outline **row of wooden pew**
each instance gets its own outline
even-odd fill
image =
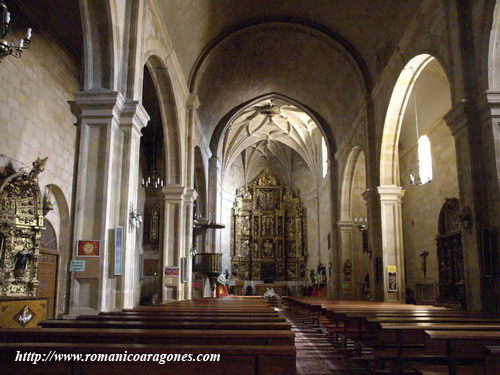
[[[204,374],[296,374],[294,335],[289,324],[261,298],[229,298],[177,302],[147,307],[142,307],[116,312],[104,312],[97,315],[82,315],[70,320],[45,320],[39,329],[0,329],[0,374],[22,374],[26,373],[47,374],[84,374],[100,375],[132,373],[163,374],[193,374],[202,370]],[[31,363],[15,361],[18,351],[22,353],[31,351],[49,356],[52,350],[58,353],[104,354],[109,353],[150,354],[220,354],[220,362],[169,362],[165,364],[154,362],[39,362],[35,365]]]
[[[373,373],[386,374],[396,373],[404,374],[437,375],[441,374],[494,375],[500,374],[499,358],[500,332],[500,316],[477,312],[451,310],[440,307],[374,302],[346,301],[334,301],[326,299],[302,298],[291,298],[285,298],[288,308],[312,324],[319,325],[321,316],[329,318],[327,327],[332,336],[332,340],[337,349],[361,368]]]

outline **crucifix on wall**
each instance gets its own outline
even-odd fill
[[[421,261],[421,270],[423,271],[424,277],[426,277],[427,271],[427,258],[429,254],[430,253],[424,250],[420,255]]]

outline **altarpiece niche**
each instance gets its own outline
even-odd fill
[[[266,282],[281,281],[304,280],[306,275],[307,248],[306,243],[306,217],[305,210],[297,192],[284,185],[268,170],[264,168],[257,177],[248,184],[238,189],[233,209],[231,231],[231,265],[232,277],[237,280],[262,280]]]
[[[52,208],[49,202],[43,202],[38,181],[38,176],[44,169],[47,158],[35,160],[31,172],[20,171],[16,172],[8,168],[0,177],[0,296],[35,296],[38,287],[37,272],[40,242],[44,228],[44,215]]]

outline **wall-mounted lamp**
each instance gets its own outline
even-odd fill
[[[357,217],[353,220],[357,228],[362,232],[367,230],[368,225],[367,220],[369,220],[365,217]]]

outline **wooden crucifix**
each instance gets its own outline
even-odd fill
[[[423,271],[424,277],[426,277],[427,271],[427,258],[429,254],[430,253],[424,250],[420,255],[421,259],[421,270]]]

